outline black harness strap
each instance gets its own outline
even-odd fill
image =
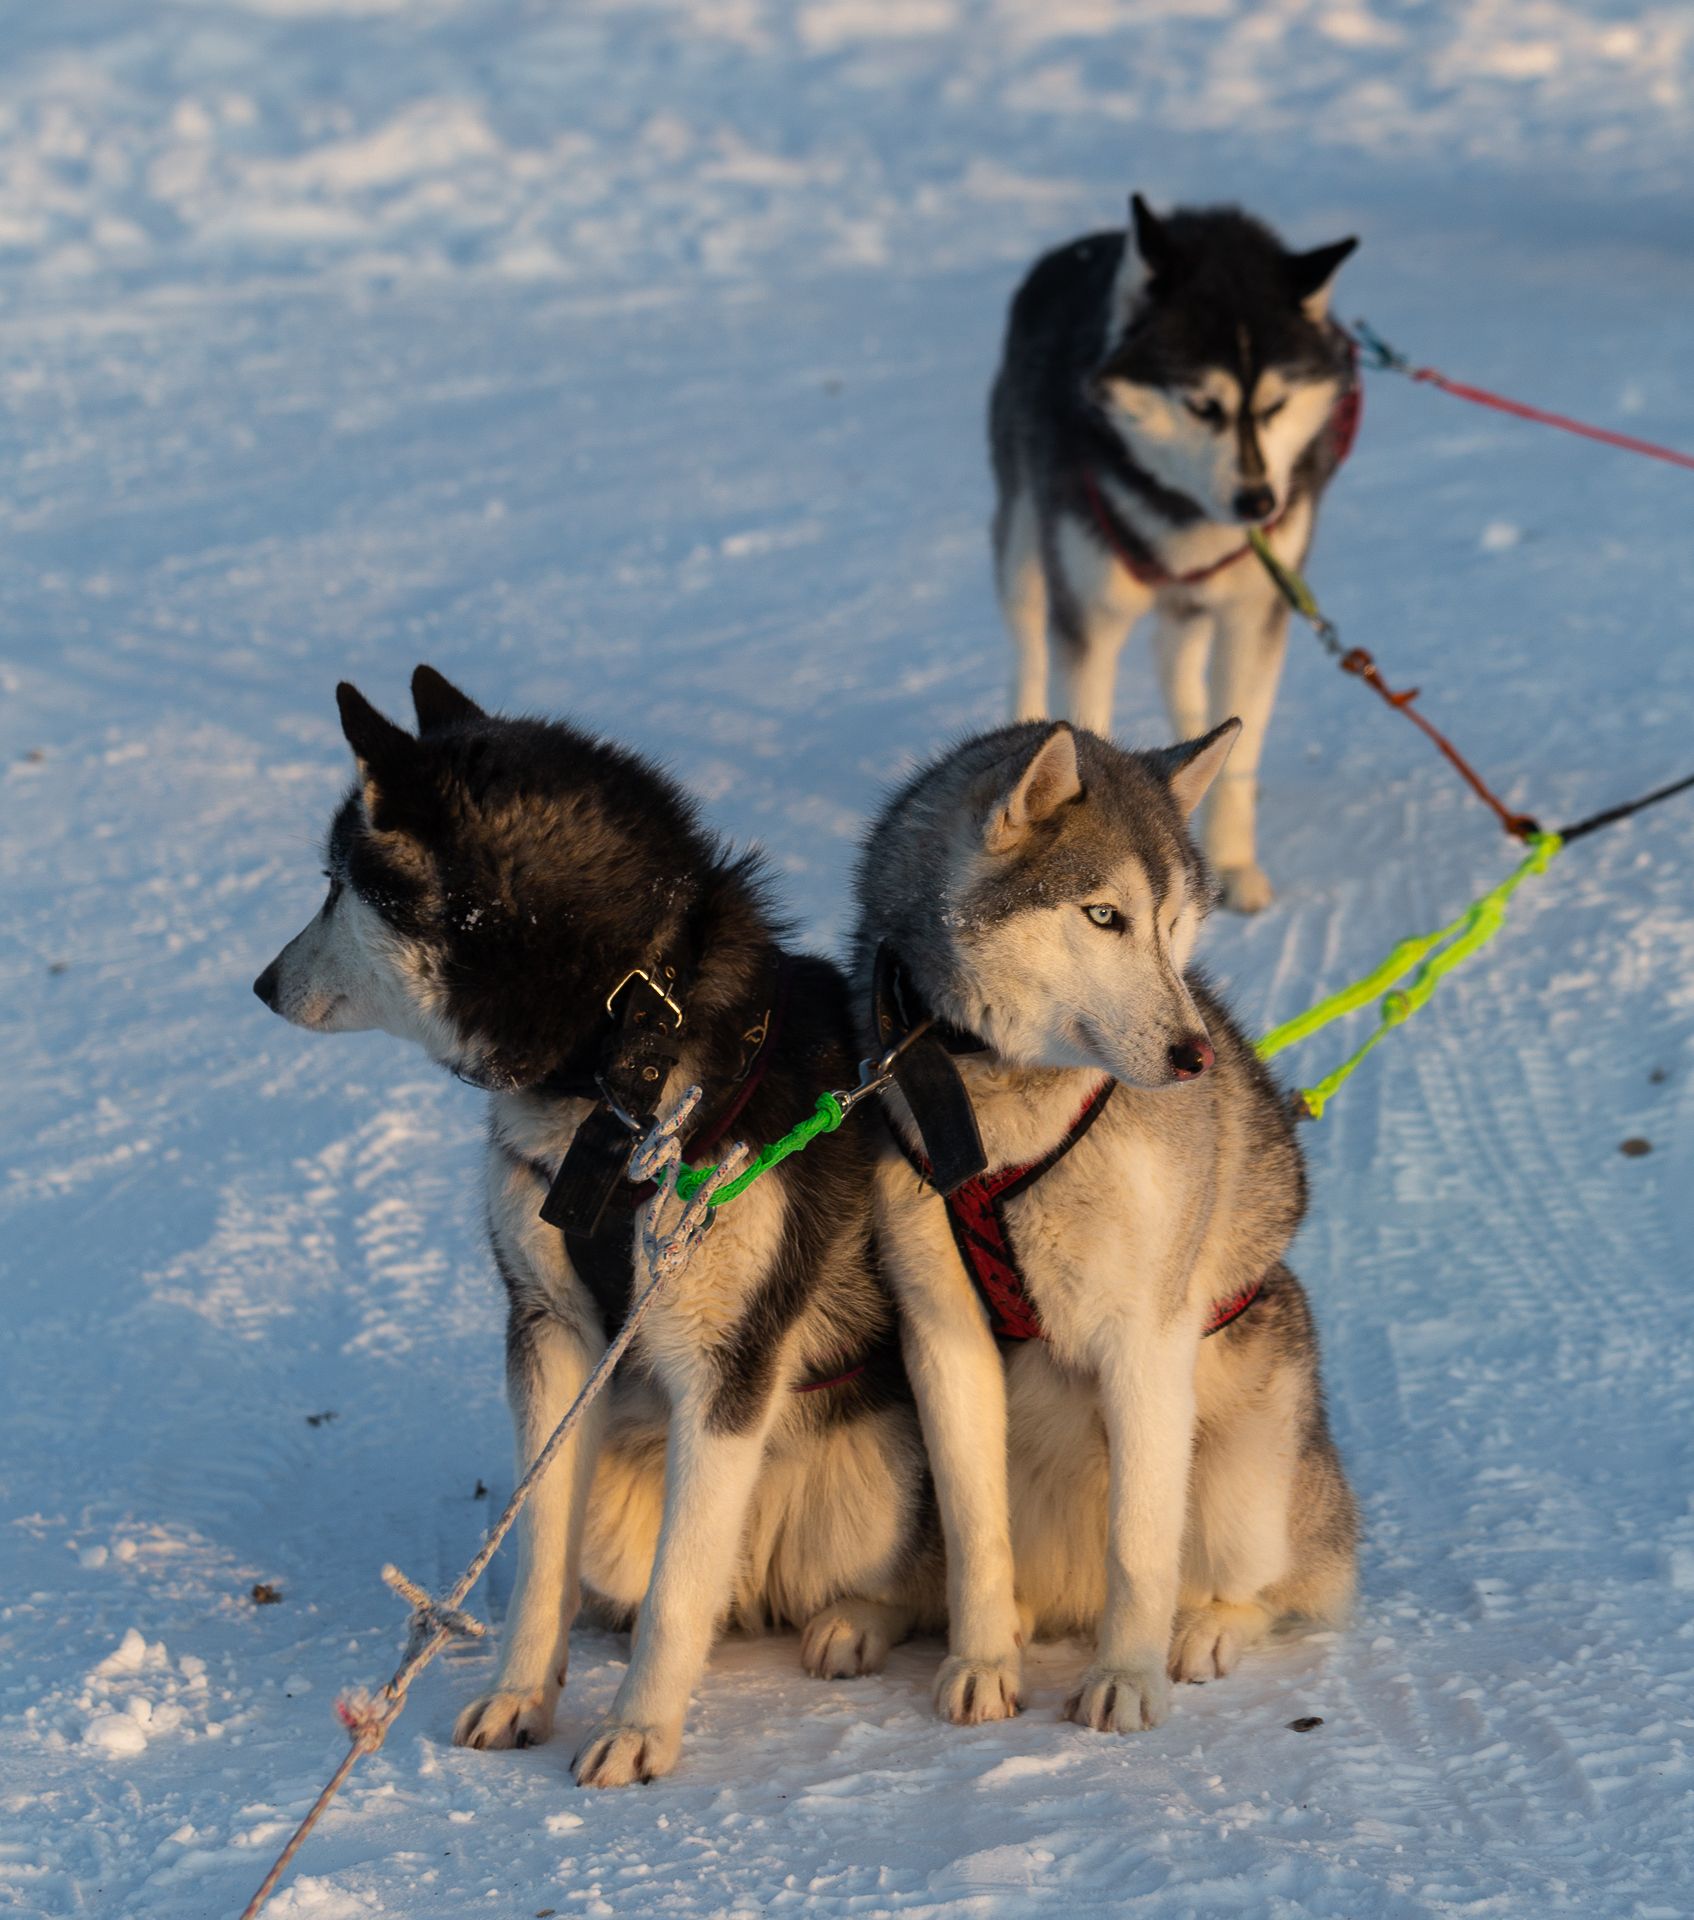
[[[907,1103],[924,1144],[928,1179],[945,1195],[982,1173],[987,1163],[971,1101],[951,1056],[987,1050],[980,1038],[936,1021],[924,1006],[891,944],[886,942],[878,950],[873,977],[873,1008],[879,1045],[887,1050],[918,1028],[924,1029],[892,1062],[893,1080]]]

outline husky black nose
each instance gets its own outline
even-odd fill
[[[253,984],[253,991],[269,1009],[275,1010],[279,979],[277,963],[273,961],[257,978]]]
[[[1167,1058],[1176,1079],[1189,1079],[1198,1077],[1215,1064],[1215,1050],[1204,1036],[1193,1033],[1170,1045]]]
[[[1269,518],[1276,505],[1275,494],[1267,485],[1242,486],[1234,497],[1234,511],[1242,522],[1259,522]]]

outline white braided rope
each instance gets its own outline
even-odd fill
[[[254,1920],[278,1885],[289,1864],[362,1754],[377,1751],[402,1709],[413,1679],[456,1637],[482,1637],[487,1627],[461,1609],[544,1473],[608,1382],[661,1289],[686,1266],[711,1222],[711,1195],[739,1172],[749,1156],[745,1144],[735,1144],[667,1227],[661,1223],[672,1208],[681,1160],[681,1135],[702,1094],[693,1086],[649,1130],[632,1153],[628,1177],[637,1182],[654,1181],[659,1185],[641,1227],[641,1246],[649,1282],[633,1301],[622,1325],[549,1438],[525,1472],[479,1550],[446,1595],[435,1599],[391,1564],[382,1568],[382,1580],[413,1605],[404,1657],[387,1685],[376,1695],[352,1694],[337,1700],[337,1712],[349,1733],[351,1746],[239,1917]]]

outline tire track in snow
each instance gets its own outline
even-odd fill
[[[1514,1360],[1531,1371],[1544,1354],[1580,1354],[1592,1328],[1620,1306],[1656,1317],[1675,1295],[1670,1228],[1656,1200],[1620,1214],[1610,1153],[1592,1141],[1593,1127],[1554,1037],[1522,1020],[1531,947],[1497,948],[1400,1042],[1389,1041],[1328,1112],[1312,1148],[1319,1255],[1309,1228],[1299,1263],[1315,1275],[1332,1393],[1372,1526],[1354,1656],[1336,1662],[1328,1687],[1364,1732],[1333,1763],[1351,1800],[1383,1793],[1430,1837],[1450,1831],[1490,1850],[1535,1836],[1537,1875],[1591,1868],[1595,1846],[1587,1823],[1602,1812],[1590,1775],[1595,1762],[1560,1723],[1584,1724],[1584,1682],[1559,1651],[1570,1630],[1556,1599],[1498,1578],[1464,1583],[1461,1562],[1450,1562],[1453,1595],[1468,1589],[1480,1619],[1451,1618],[1431,1577],[1456,1513],[1479,1521],[1476,1475],[1506,1453],[1488,1443],[1486,1400],[1519,1331],[1536,1335]],[[1407,897],[1386,902],[1371,881],[1342,890],[1314,929],[1311,913],[1282,933],[1270,991],[1279,1011],[1303,973],[1314,994],[1348,971],[1312,961],[1352,921],[1410,925]],[[1453,1364],[1481,1352],[1485,1364],[1461,1402],[1461,1438],[1481,1438],[1481,1451],[1453,1444],[1445,1383]],[[1422,862],[1409,866],[1403,885],[1417,924],[1433,923],[1417,896],[1426,892]],[[1431,1665],[1428,1642],[1449,1637],[1454,1673]],[[1616,1769],[1620,1747],[1610,1736],[1597,1743],[1598,1765]],[[1477,1034],[1511,1037],[1512,1045],[1477,1046]],[[1535,1683],[1522,1679],[1521,1648],[1534,1660]],[[1537,926],[1523,915],[1513,931],[1534,941]],[[1411,1576],[1418,1589],[1393,1593],[1396,1577]]]

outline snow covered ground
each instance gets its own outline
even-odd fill
[[[433,1581],[460,1565],[509,1475],[496,1303],[473,1192],[481,1102],[378,1036],[315,1042],[263,1014],[248,982],[317,901],[315,839],[346,772],[330,693],[344,673],[393,708],[420,657],[494,702],[567,710],[669,759],[728,831],[769,846],[808,934],[838,943],[854,835],[885,780],[945,734],[1000,717],[1006,664],[987,582],[981,408],[1008,289],[1038,246],[1116,217],[1124,198],[1244,197],[1308,244],[1358,230],[1342,303],[1449,372],[1689,447],[1694,18],[1679,4],[1377,0],[606,0],[77,0],[0,21],[0,539],[0,982],[0,1261],[0,1903],[27,1915],[233,1916],[342,1748],[332,1697],[390,1671],[401,1620],[379,1562]],[[714,1657],[677,1775],[650,1790],[588,1796],[568,1780],[571,1743],[617,1684],[623,1643],[584,1632],[555,1744],[491,1757],[446,1744],[489,1655],[444,1659],[309,1845],[278,1916],[1013,1916],[1684,1916],[1694,1905],[1694,1346],[1687,1327],[1694,1220],[1694,817],[1685,801],[1572,851],[1521,897],[1510,931],[1307,1132],[1316,1196],[1297,1260],[1321,1307],[1336,1423],[1369,1519],[1361,1605],[1349,1632],[1290,1637],[1138,1739],[1109,1742],[1056,1720],[1078,1648],[1037,1652],[1031,1710],[1013,1725],[956,1732],[929,1717],[927,1644],[856,1686],[803,1681],[792,1641],[726,1643]],[[1584,812],[1690,767],[1690,479],[1378,379],[1313,565],[1331,614],[1546,819]],[[1212,962],[1256,1023],[1290,1013],[1505,872],[1510,850],[1427,748],[1298,639],[1267,762],[1266,846],[1283,897],[1260,921],[1214,925]],[[1127,736],[1161,736],[1151,674],[1133,657],[1119,699]],[[1311,1078],[1346,1037],[1287,1063]]]

